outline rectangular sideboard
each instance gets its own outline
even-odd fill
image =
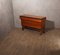
[[[27,15],[22,15],[20,16],[22,28],[23,31],[25,27],[26,29],[27,27],[37,29],[39,30],[41,34],[44,33],[45,33],[45,25],[46,17],[40,16]]]

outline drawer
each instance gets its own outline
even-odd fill
[[[42,20],[37,19],[33,18],[23,17],[25,18],[21,18],[21,20],[26,21],[31,21],[38,22],[42,22]]]
[[[30,21],[22,21],[22,25],[25,26],[36,28],[42,28],[42,23],[41,22],[37,22],[33,21],[35,22],[28,20]]]

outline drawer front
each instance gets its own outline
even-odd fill
[[[42,22],[42,20],[40,20],[36,18],[37,19],[34,18],[22,17],[21,20],[26,21],[31,21],[38,22]]]
[[[33,21],[35,22],[31,21],[22,21],[22,25],[25,26],[36,28],[42,28],[42,22],[37,22]]]

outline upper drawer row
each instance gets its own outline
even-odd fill
[[[27,21],[31,21],[40,22],[44,21],[41,19],[42,20],[35,18],[31,18],[25,17],[21,17],[21,20]]]

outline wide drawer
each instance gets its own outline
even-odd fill
[[[36,28],[42,28],[43,26],[42,27],[42,22],[37,22],[33,21],[35,22],[28,20],[30,21],[22,21],[22,25],[25,26]]]
[[[29,21],[38,22],[42,22],[42,20],[37,19],[33,18],[23,17],[25,18],[20,18],[24,21]]]

